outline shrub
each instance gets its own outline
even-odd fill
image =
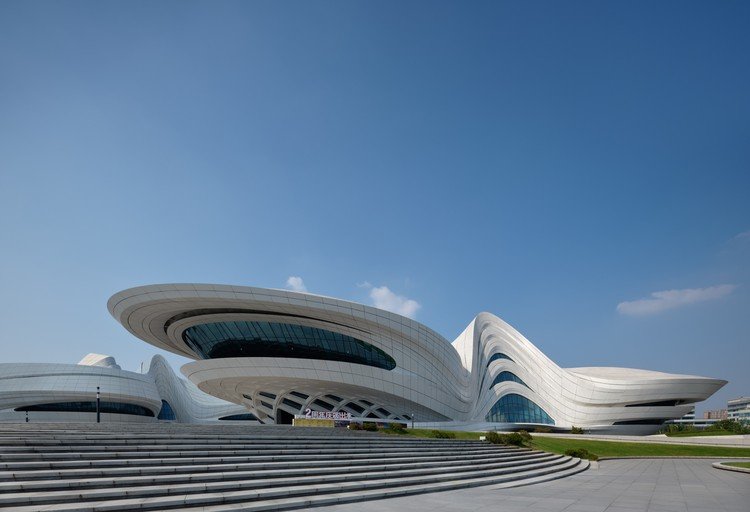
[[[598,456],[590,452],[584,448],[578,448],[574,449],[570,449],[565,451],[565,455],[582,459],[594,460],[598,460]]]
[[[506,435],[507,440],[507,444],[520,447],[525,445],[525,439],[519,432],[513,432]]]
[[[433,430],[429,433],[429,437],[443,439],[455,439],[457,435],[453,432],[447,431]]]
[[[723,430],[731,432],[737,434],[750,434],[750,428],[745,426],[737,420],[730,420],[728,419],[719,421],[708,427],[704,430],[711,430],[709,431],[719,430]]]
[[[517,433],[523,438],[524,442],[530,442],[532,441],[532,437],[530,433],[525,430],[521,430]]]
[[[551,427],[541,426],[537,426],[539,427],[535,427],[533,431],[536,433],[550,433],[552,432],[552,428]]]
[[[391,431],[395,433],[401,434],[406,433],[406,429],[404,424],[393,422],[388,424],[388,429]]]
[[[362,425],[358,423],[354,422],[350,422],[347,428],[350,430],[362,430]]]
[[[750,426],[747,426],[735,420],[722,420],[702,429],[697,429],[694,425],[686,424],[666,424],[659,432],[669,435],[670,434],[685,432],[697,432],[701,430],[709,432],[716,431],[726,431],[731,432],[734,434],[750,434]]]
[[[666,434],[681,432],[690,432],[698,430],[692,425],[687,424],[668,424],[663,426],[663,428],[658,432]]]
[[[520,447],[525,446],[527,442],[531,440],[531,435],[524,431],[524,433],[519,432],[515,432],[507,434],[502,434],[492,431],[487,433],[486,438],[487,441],[494,444],[518,446]]]
[[[571,430],[571,434],[583,434],[585,433],[583,428],[574,426],[572,426]]]
[[[500,442],[500,434],[494,431],[491,431],[487,433],[486,438],[487,441],[493,444],[505,444]]]
[[[362,427],[363,430],[367,431],[374,432],[378,430],[378,426],[377,423],[373,422],[363,422]]]

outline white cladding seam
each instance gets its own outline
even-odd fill
[[[155,355],[151,360],[148,373],[156,386],[161,399],[169,403],[176,417],[176,421],[182,423],[199,423],[214,422],[223,417],[248,413],[245,407],[213,397],[199,390],[193,383],[180,378],[176,375],[166,360],[161,355]]]
[[[25,421],[26,412],[14,409],[45,404],[67,404],[79,402],[95,403],[97,390],[99,386],[101,401],[142,407],[154,414],[147,416],[134,414],[102,413],[101,417],[103,422],[156,422],[164,400],[170,404],[178,422],[195,423],[215,421],[224,416],[248,413],[244,407],[223,401],[202,392],[193,384],[178,377],[161,355],[156,355],[151,360],[149,372],[144,374],[122,370],[111,356],[88,354],[79,364],[7,363],[0,364],[0,421]],[[81,421],[90,422],[95,420],[95,412],[43,411],[31,409],[29,419],[34,422]]]
[[[205,393],[245,406],[265,422],[276,422],[279,409],[292,414],[295,408],[283,403],[284,396],[299,404],[300,399],[288,396],[292,391],[309,395],[305,405],[317,410],[344,410],[350,401],[364,400],[373,404],[368,413],[380,407],[390,413],[388,417],[412,417],[424,422],[450,421],[479,426],[486,423],[487,413],[500,398],[512,393],[527,398],[546,412],[560,429],[575,426],[603,429],[621,422],[651,423],[684,415],[695,401],[704,400],[727,382],[717,379],[620,368],[560,368],[511,326],[492,314],[480,313],[452,344],[428,327],[399,315],[368,306],[307,293],[225,285],[171,284],[135,287],[115,294],[108,302],[109,312],[133,335],[160,348],[195,359],[201,358],[183,342],[183,334],[189,327],[218,322],[277,322],[324,329],[357,338],[384,351],[397,362],[392,370],[350,362],[282,357],[231,357],[200,360],[184,365],[181,371]],[[512,372],[527,385],[509,381],[490,386],[501,371]],[[618,426],[615,430],[655,430],[659,425]],[[511,358],[487,362],[494,353],[502,353]],[[315,406],[316,399],[324,403],[326,407]],[[260,397],[260,391],[275,397]],[[332,395],[340,400],[325,399]]]

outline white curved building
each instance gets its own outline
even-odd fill
[[[306,409],[349,412],[356,417],[406,420],[414,418],[421,423],[439,422],[443,428],[502,429],[545,427],[562,430],[577,426],[593,430],[636,433],[655,431],[665,420],[683,416],[695,402],[706,399],[727,382],[717,379],[620,368],[560,368],[506,322],[488,313],[480,313],[452,343],[418,322],[393,313],[355,303],[305,293],[223,285],[175,284],[137,287],[117,293],[107,302],[110,313],[131,333],[150,344],[197,360],[182,367],[182,372],[203,391],[224,400],[243,405],[264,423],[286,423]]]
[[[0,363],[0,421],[25,422],[27,416],[31,422],[96,422],[96,395],[98,386],[100,393],[100,413],[102,422],[152,422],[160,420],[193,423],[209,422],[224,419],[253,419],[245,408],[202,393],[192,384],[177,377],[161,355],[152,357],[148,373],[143,374],[121,370],[113,357],[97,354],[88,354],[78,364],[18,363]]]

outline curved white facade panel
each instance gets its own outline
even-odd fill
[[[191,423],[214,421],[224,417],[247,413],[245,408],[202,393],[193,384],[178,378],[161,355],[153,357],[148,374],[142,374],[121,370],[112,357],[90,353],[77,364],[13,363],[0,363],[0,421],[24,422],[27,416],[31,422],[96,422],[96,394],[99,387],[101,422],[153,422],[162,419]]]
[[[107,367],[65,364],[29,363],[0,363],[0,421],[25,421],[27,409],[30,421],[96,421],[95,409],[92,405],[96,399],[97,385],[101,391],[101,403],[119,404],[105,410],[122,410],[128,412],[118,413],[103,412],[101,416],[103,422],[113,421],[134,422],[154,421],[162,406],[160,397],[154,383],[148,376]]]
[[[479,314],[452,344],[431,329],[413,320],[383,310],[326,297],[292,291],[218,285],[177,284],[138,287],[115,294],[108,302],[110,313],[138,338],[164,349],[198,360],[183,367],[182,372],[204,392],[244,406],[264,422],[285,422],[305,409],[346,411],[360,417],[406,419],[472,428],[514,428],[524,425],[546,425],[558,430],[576,426],[613,431],[654,431],[665,419],[681,417],[697,401],[704,400],[726,383],[722,380],[618,368],[560,368],[506,322],[488,313]]]
[[[162,400],[170,404],[175,416],[175,421],[182,423],[201,423],[212,422],[234,416],[247,414],[249,412],[243,407],[217,398],[201,391],[191,382],[183,380],[177,376],[167,362],[162,356],[157,355],[152,358],[147,375],[152,379]]]
[[[514,328],[499,318],[488,313],[481,313],[453,343],[464,364],[476,377],[472,383],[478,399],[468,421],[483,422],[495,403],[503,396],[512,393],[528,398],[554,419],[554,427],[568,428],[576,426],[605,431],[640,432],[655,431],[665,419],[678,418],[689,412],[695,402],[704,400],[724,385],[726,381],[695,376],[670,374],[652,371],[623,368],[560,368]],[[504,381],[492,385],[502,372],[510,372],[524,382]]]

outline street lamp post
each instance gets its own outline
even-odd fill
[[[101,387],[97,386],[96,399],[96,419],[97,423],[100,423],[100,388]]]

